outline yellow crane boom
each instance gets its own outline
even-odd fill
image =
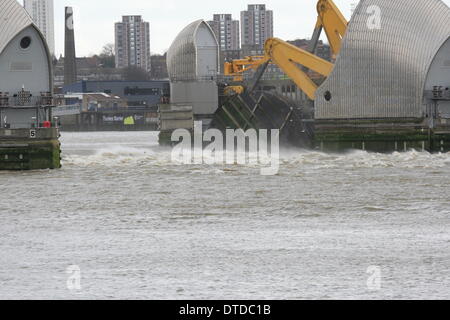
[[[331,63],[317,56],[277,38],[271,38],[265,42],[265,48],[266,56],[271,58],[269,59],[282,69],[294,82],[298,87],[302,89],[309,98],[313,100],[315,99],[315,93],[318,87],[307,74],[307,73],[298,66],[301,65],[322,75],[327,77],[333,69],[334,65]]]
[[[346,32],[348,26],[348,22],[341,12],[332,0],[319,0],[317,4],[317,8],[318,16],[315,31],[319,29],[324,29],[333,53],[335,55],[339,54],[341,46],[342,40]]]
[[[305,50],[292,45],[282,40],[275,38],[271,38],[266,41],[264,48],[264,56],[248,57],[230,62],[226,62],[224,68],[224,74],[228,76],[233,76],[235,81],[242,81],[244,72],[251,69],[258,70],[256,76],[253,86],[258,82],[268,64],[273,63],[282,69],[311,100],[315,100],[315,93],[318,87],[307,73],[307,69],[314,71],[326,77],[330,74],[334,66],[333,64],[319,57],[314,54],[322,31],[324,29],[328,38],[333,55],[337,55],[340,51],[342,40],[349,24],[332,0],[318,0],[317,7],[318,16],[313,35],[309,48]],[[241,86],[230,87],[230,89],[240,94],[243,90]]]
[[[225,62],[224,69],[224,74],[228,76],[234,76],[234,81],[243,81],[243,74],[247,71],[252,69],[254,70],[258,68],[262,64],[267,61],[265,56],[250,56],[243,59],[237,59],[230,62]]]

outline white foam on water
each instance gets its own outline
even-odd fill
[[[450,166],[450,153],[431,154],[427,152],[410,151],[401,153],[397,152],[389,154],[373,153],[362,151],[353,151],[342,154],[327,153],[312,151],[283,151],[280,156],[280,167],[307,167],[315,169],[334,168],[421,168],[426,169]],[[171,148],[149,147],[131,147],[124,145],[111,145],[107,146],[103,145],[98,150],[90,150],[90,154],[72,152],[68,154],[63,154],[63,165],[70,165],[83,167],[96,165],[107,166],[163,165],[172,166],[181,166],[185,164],[172,160],[172,152]],[[266,156],[261,158],[256,162],[250,162],[247,154],[247,164],[236,164],[235,167],[252,168],[260,168],[270,164],[271,158]],[[205,167],[209,167],[206,160],[214,161],[213,157],[206,154],[204,158],[192,155],[192,164],[201,165],[202,161]],[[225,163],[216,163],[213,167],[220,167]],[[220,159],[225,159],[221,152]],[[249,155],[252,157],[258,159],[256,155]]]
[[[356,150],[341,154],[317,152],[311,151],[304,151],[296,152],[291,150],[285,153],[281,156],[282,164],[290,167],[295,166],[307,166],[319,169],[328,168],[400,168],[442,168],[450,165],[450,153],[431,154],[427,152],[418,152],[413,150],[408,152],[396,152],[387,154],[381,153],[373,153]]]
[[[172,160],[172,149],[159,147],[157,143],[157,133],[95,133],[95,139],[92,139],[92,133],[74,134],[64,134],[62,140],[63,157],[63,166],[137,166],[191,166]],[[412,150],[407,152],[396,152],[387,154],[362,151],[356,150],[344,153],[329,153],[307,150],[292,150],[282,150],[280,156],[280,167],[290,168],[305,167],[312,169],[325,169],[344,168],[348,169],[361,168],[421,168],[425,169],[440,168],[450,166],[450,153],[431,154],[427,152],[420,152]],[[226,165],[222,163],[217,163],[213,165],[206,165],[214,160],[211,154],[205,153],[203,157],[193,151],[192,156],[192,163],[197,170],[203,167],[208,173],[211,168],[215,170],[230,169],[240,170],[240,168],[257,169],[265,167],[272,162],[270,156],[259,157],[255,154],[238,155],[247,157],[247,164]],[[220,159],[225,159],[225,152],[219,152]],[[249,157],[259,161],[249,161]]]
[[[83,167],[88,166],[116,166],[153,165],[165,165],[170,164],[170,152],[161,149],[161,150],[156,151],[149,148],[142,148],[130,147],[118,145],[101,148],[94,152],[94,154],[87,154],[87,155],[72,153],[67,155],[63,155],[62,162],[65,166],[70,165]]]

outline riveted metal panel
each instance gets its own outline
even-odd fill
[[[391,118],[422,118],[427,110],[423,100],[425,81],[432,62],[440,48],[450,35],[450,9],[441,0],[361,0],[351,20],[333,71],[316,93],[316,119],[368,119]],[[374,16],[373,11],[369,10],[371,6],[380,8],[381,28],[369,28],[370,18]],[[325,94],[328,90],[331,94],[331,101],[326,101]]]
[[[204,69],[198,64],[203,62],[200,51],[205,48],[205,43],[198,38],[203,34],[208,35],[208,44],[216,58],[216,69],[218,69],[218,63],[219,49],[216,37],[210,26],[204,20],[197,20],[186,27],[181,31],[173,42],[167,53],[167,63],[170,81],[187,81],[204,80],[200,78],[207,75],[202,74],[201,70]]]
[[[216,82],[217,75],[219,70],[219,46],[214,33],[209,24],[202,20],[198,20],[190,24],[181,31],[173,42],[167,54],[167,62],[169,75],[171,86],[171,103],[179,104],[183,104],[191,106],[195,115],[209,115],[214,114],[218,107],[218,88]]]
[[[185,78],[196,78],[196,61],[194,37],[195,32],[198,26],[201,21],[196,21],[187,26],[186,28],[181,31],[173,42],[167,53],[167,61],[169,76],[170,79]]]
[[[31,17],[27,13],[25,9],[15,0],[1,0],[0,3],[0,55],[8,44],[16,35],[27,27],[33,24]]]
[[[22,33],[26,33],[28,28],[30,29],[28,35],[36,33],[41,42],[45,52],[45,57],[47,61],[46,69],[47,75],[40,80],[43,81],[46,77],[48,80],[48,86],[42,90],[47,91],[52,91],[53,87],[53,81],[51,55],[45,38],[37,26],[33,23],[32,19],[18,1],[14,0],[0,0],[0,57],[4,57],[7,51],[12,48],[9,45],[14,39]],[[30,61],[10,61],[7,68],[11,71],[17,71],[21,68],[25,71],[30,72],[36,68],[32,65],[29,65]],[[42,53],[36,53],[40,50],[32,52],[37,55]],[[29,76],[23,75],[30,81],[31,81]],[[44,65],[42,63],[37,65],[41,67]],[[0,91],[5,90],[5,88],[0,88]],[[18,65],[23,62],[22,66]],[[25,55],[20,57],[25,58]],[[25,64],[29,64],[26,67]],[[17,88],[18,91],[21,88]]]

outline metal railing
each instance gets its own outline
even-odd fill
[[[173,75],[169,78],[171,82],[206,82],[217,81],[220,77],[220,75],[203,76],[187,75],[179,75],[177,76]]]
[[[49,106],[53,105],[53,95],[49,92],[41,92],[40,96],[33,96],[30,92],[26,91],[20,91],[20,92],[13,94],[6,92],[0,92],[0,107],[30,107]]]

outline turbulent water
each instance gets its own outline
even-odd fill
[[[378,299],[450,299],[450,154],[407,153],[373,154],[359,151],[338,155],[307,151],[289,151],[282,154],[280,173],[275,176],[260,176],[258,166],[182,165],[172,163],[170,150],[157,147],[157,133],[64,133],[62,138],[63,166],[62,170],[25,172],[0,172],[0,298],[65,299],[93,298],[182,299],[351,299],[361,298]]]

